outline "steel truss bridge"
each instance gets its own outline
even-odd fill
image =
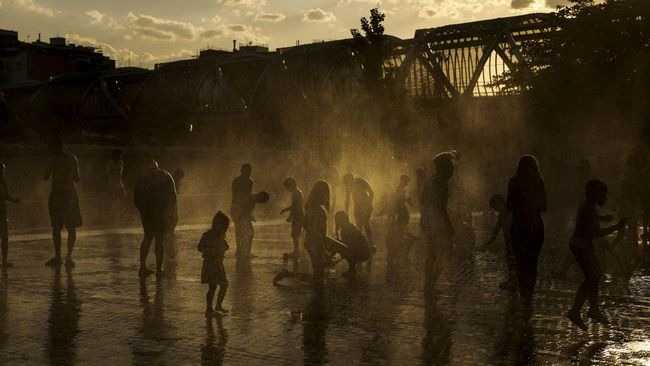
[[[153,71],[121,69],[111,73],[60,78],[38,87],[12,106],[15,114],[24,119],[42,119],[38,111],[61,111],[61,119],[78,121],[81,126],[141,125],[149,123],[155,128],[160,118],[199,120],[204,116],[228,116],[256,111],[262,115],[277,112],[289,105],[301,105],[316,109],[335,102],[338,97],[347,98],[362,91],[363,61],[352,40],[340,40],[279,49],[275,52],[234,56],[229,58],[197,59],[157,68]],[[421,103],[437,103],[464,99],[502,96],[518,92],[505,90],[494,82],[506,72],[525,63],[521,45],[526,42],[546,39],[559,31],[548,14],[530,14],[515,17],[503,18],[417,30],[413,39],[403,40],[386,35],[384,44],[383,79],[390,88]]]

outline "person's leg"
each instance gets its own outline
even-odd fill
[[[567,316],[575,325],[584,330],[588,330],[581,316],[581,310],[587,299],[588,291],[588,281],[587,268],[584,254],[584,250],[573,248],[571,250],[580,268],[585,275],[585,279],[577,289],[573,305],[567,314]]]
[[[322,254],[315,248],[310,247],[308,250],[312,267],[312,271],[313,283],[316,289],[320,289],[324,284],[324,270],[322,262]]]
[[[356,274],[357,260],[356,262],[355,258],[349,258],[348,261],[348,267],[349,265],[348,273],[348,277],[352,279],[356,278]]]
[[[221,282],[219,286],[219,290],[217,298],[217,303],[215,309],[222,312],[225,312],[226,310],[227,309],[223,308],[223,303],[228,287],[228,282]]]
[[[370,221],[370,217],[368,216],[364,224],[367,238],[368,240],[371,245],[374,243],[373,238],[373,236]]]
[[[592,250],[585,255],[585,273],[586,291],[590,304],[589,317],[599,322],[606,323],[607,321],[606,317],[600,312],[599,295],[599,284],[602,273],[595,252]]]
[[[209,315],[213,310],[213,303],[214,297],[216,290],[216,283],[209,283],[209,286],[208,291],[206,295],[206,315]]]
[[[147,259],[151,244],[153,239],[153,235],[147,231],[145,231],[144,237],[141,244],[140,249],[140,274],[145,276],[151,274],[151,271],[147,269]]]
[[[57,226],[52,228],[52,232],[53,242],[55,254],[54,258],[47,263],[55,264],[61,261],[61,236],[62,226]]]
[[[522,253],[524,266],[523,277],[522,279],[524,283],[520,288],[522,289],[521,294],[525,304],[527,305],[531,305],[533,300],[534,292],[536,284],[537,276],[538,257],[536,253],[532,252]]]
[[[244,243],[243,238],[245,235],[242,229],[243,229],[243,223],[238,220],[233,220],[233,222],[235,229],[236,252],[236,257],[238,258],[242,257],[244,252],[244,247],[243,249]]]
[[[570,312],[579,314],[583,306],[587,299],[588,289],[589,269],[585,259],[584,250],[576,249],[572,249],[575,259],[579,266],[585,277],[583,281],[576,292],[574,303],[572,307]]]
[[[164,256],[164,247],[165,233],[164,229],[159,231],[154,234],[155,246],[156,270],[157,275],[162,273],[162,268]]]
[[[67,230],[68,234],[67,245],[67,260],[71,260],[72,256],[72,255],[76,241],[77,235],[76,228],[74,227],[68,227]]]
[[[295,259],[299,258],[300,254],[300,249],[299,251],[300,246],[300,242],[299,237],[294,236],[292,239],[293,243],[293,256]]]
[[[516,257],[513,250],[511,242],[506,242],[506,253],[507,275],[508,289],[516,289],[517,275],[517,270]]]
[[[254,227],[252,221],[248,220],[246,222],[246,234],[247,232],[246,241],[246,255],[249,259],[250,258],[252,254],[252,247],[254,239],[254,233],[255,235]]]

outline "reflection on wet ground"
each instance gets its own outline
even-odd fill
[[[189,230],[176,234],[179,245],[178,265],[173,274],[157,282],[153,277],[142,283],[137,277],[137,258],[140,236],[134,232],[111,232],[104,235],[88,235],[79,241],[76,268],[54,271],[43,266],[50,254],[50,241],[38,240],[11,243],[11,255],[15,266],[0,277],[0,365],[300,365],[432,365],[611,364],[650,365],[650,271],[638,269],[629,282],[609,281],[604,285],[603,300],[613,323],[608,326],[591,325],[587,334],[572,327],[563,316],[571,301],[579,276],[574,273],[566,280],[558,281],[545,277],[540,281],[539,294],[531,315],[497,287],[504,275],[498,254],[481,252],[465,258],[460,273],[453,282],[442,278],[434,301],[425,309],[421,288],[421,256],[416,253],[400,274],[401,280],[395,285],[385,285],[383,244],[376,256],[372,273],[363,273],[358,283],[350,284],[340,278],[345,265],[340,268],[324,293],[315,294],[299,279],[285,279],[280,286],[272,286],[273,276],[283,268],[282,254],[290,249],[286,225],[259,226],[255,250],[256,256],[250,266],[237,266],[232,257],[227,258],[226,265],[231,285],[224,305],[232,310],[226,317],[208,320],[204,316],[205,289],[199,282],[201,259],[195,247],[201,231]]]

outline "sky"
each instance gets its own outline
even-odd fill
[[[368,15],[370,8],[378,6],[386,13],[386,33],[403,38],[412,38],[416,29],[526,13],[551,11],[564,0],[288,0],[44,0],[0,0],[0,29],[18,30],[21,41],[37,40],[39,32],[44,41],[53,36],[63,36],[73,43],[98,47],[105,54],[117,60],[119,66],[152,67],[155,63],[197,56],[199,50],[209,48],[232,49],[232,41],[269,45],[271,49],[316,41],[349,38],[351,28],[358,28],[360,17]]]

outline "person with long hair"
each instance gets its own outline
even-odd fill
[[[326,259],[325,248],[325,244],[327,232],[327,216],[330,206],[330,188],[327,182],[320,180],[315,183],[309,195],[305,205],[305,244],[311,260],[314,286],[320,289],[324,283],[324,270]]]
[[[520,158],[515,176],[510,179],[508,187],[507,206],[512,215],[512,221],[510,229],[513,250],[516,257],[519,288],[520,295],[525,305],[531,305],[537,278],[538,259],[544,240],[544,223],[541,214],[547,210],[547,201],[545,185],[539,167],[537,159],[531,155],[526,155]]]

